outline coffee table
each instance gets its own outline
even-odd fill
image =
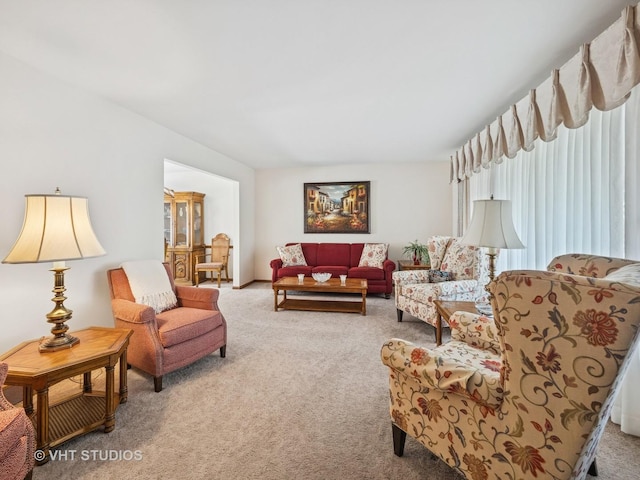
[[[435,300],[434,304],[441,320],[443,320],[448,323],[452,314],[457,311],[463,311],[478,314],[474,301],[455,301]],[[438,321],[436,327],[436,345],[441,345],[442,341],[442,321]]]
[[[325,282],[318,282],[310,277],[305,277],[301,284],[296,277],[284,277],[273,283],[274,297],[274,311],[279,309],[290,310],[353,313],[360,313],[366,316],[366,299],[368,284],[366,279],[359,279],[347,278],[344,286],[338,278],[331,278]],[[361,301],[332,300],[302,299],[287,298],[287,291],[294,291],[320,293],[356,293],[361,295]],[[283,291],[283,299],[279,302],[279,291]]]

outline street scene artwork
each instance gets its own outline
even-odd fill
[[[370,225],[369,220],[370,214],[369,207],[370,185],[369,181],[355,182],[304,183],[304,198],[305,214],[304,233],[370,233]]]

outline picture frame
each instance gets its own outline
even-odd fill
[[[341,182],[322,182],[304,183],[304,233],[370,233],[370,181],[345,181]]]

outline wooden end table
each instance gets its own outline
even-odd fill
[[[463,311],[477,314],[478,312],[473,301],[455,301],[435,300],[434,304],[439,315],[439,320],[436,326],[436,344],[441,346],[442,340],[442,319],[448,324],[452,314],[457,311]]]
[[[418,264],[414,264],[413,261],[409,260],[398,260],[398,269],[399,271],[408,270],[426,270],[430,269],[430,264],[424,264],[422,263]]]
[[[283,277],[272,284],[274,292],[274,311],[278,311],[279,308],[283,309],[309,311],[355,313],[366,315],[366,299],[368,284],[366,279],[347,278],[343,286],[339,278],[331,278],[325,282],[318,282],[310,277],[305,277],[301,284],[296,277]],[[354,293],[361,294],[361,301],[322,300],[304,299],[295,299],[287,298],[287,291],[294,291],[324,293]],[[283,292],[283,300],[278,302],[279,291]]]
[[[105,434],[115,429],[115,410],[118,405],[127,402],[127,367],[126,354],[132,330],[101,327],[91,327],[72,333],[81,341],[71,348],[52,352],[42,352],[38,350],[41,339],[25,342],[0,356],[0,360],[8,364],[8,373],[5,384],[23,387],[23,408],[34,421],[33,396],[34,389],[37,396],[37,407],[35,412],[36,442],[36,464],[41,465],[49,461],[50,448],[103,426]],[[48,388],[60,381],[83,374],[83,392],[74,394],[53,405],[49,405]],[[105,368],[105,392],[92,392],[91,371]],[[114,368],[119,361],[119,390],[116,395]]]

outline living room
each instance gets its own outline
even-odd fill
[[[7,39],[0,48],[0,144],[5,172],[1,177],[4,227],[0,233],[0,252],[8,253],[21,228],[24,212],[24,194],[53,192],[58,186],[63,194],[87,196],[94,230],[107,255],[68,263],[71,268],[65,276],[69,308],[74,309],[71,329],[114,325],[105,271],[131,259],[162,258],[162,207],[166,160],[235,182],[234,203],[226,207],[236,214],[233,239],[233,287],[240,292],[252,284],[270,280],[269,260],[277,256],[275,246],[294,241],[389,242],[389,259],[401,259],[403,246],[415,239],[425,240],[431,235],[452,234],[458,230],[457,187],[450,183],[450,153],[420,161],[414,158],[396,162],[390,149],[387,162],[368,162],[359,158],[339,164],[310,163],[257,169],[222,153],[70,81],[47,72],[49,64],[63,59],[20,56],[21,48]],[[0,265],[0,280],[4,288],[4,327],[0,345],[1,353],[24,341],[48,335],[45,313],[51,309],[52,276],[47,264]],[[303,186],[304,182],[344,181],[371,181],[371,233],[337,235],[303,234]],[[626,2],[609,7],[611,18],[590,26],[597,34],[618,17]],[[144,102],[153,102],[158,79],[140,75],[140,83],[150,88]],[[456,149],[476,131],[462,131],[450,142]],[[379,299],[391,311],[389,321],[395,323],[393,300]],[[481,118],[503,110],[503,105],[491,105]],[[579,43],[564,47],[565,59],[577,51]],[[547,66],[537,74],[542,78],[555,65]],[[77,78],[83,77],[83,69],[77,65]],[[52,43],[66,40],[53,34]],[[10,8],[7,2],[2,2],[0,12]],[[131,69],[135,71],[136,59],[131,58]],[[166,73],[161,67],[156,73],[160,77]],[[413,333],[430,335],[429,329]],[[438,135],[437,130],[424,135]],[[526,90],[517,92],[522,97]]]

